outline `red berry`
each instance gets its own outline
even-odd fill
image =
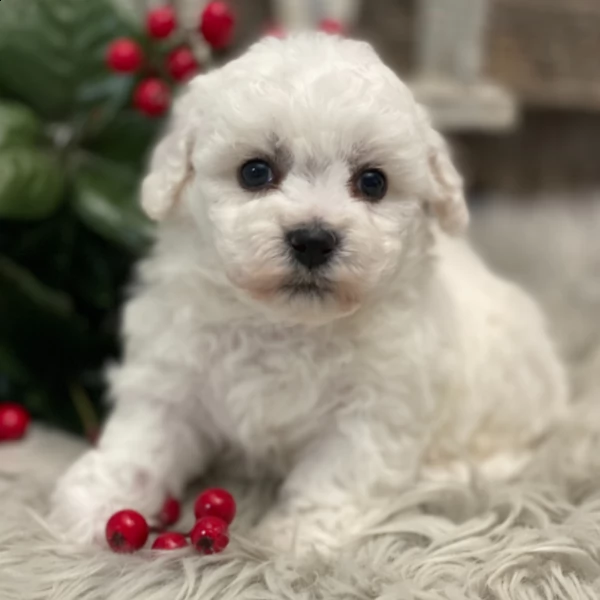
[[[236,513],[236,504],[232,495],[224,489],[217,488],[213,488],[203,491],[197,498],[194,505],[194,513],[197,519],[207,516],[212,516],[217,517],[229,524],[233,521]]]
[[[158,519],[161,527],[166,528],[176,523],[180,517],[181,507],[179,501],[171,496],[168,496],[165,501],[158,516]]]
[[[121,38],[112,42],[107,50],[106,61],[110,68],[117,72],[124,73],[131,73],[137,71],[142,64],[143,54],[139,45],[133,40],[126,38]]]
[[[127,509],[119,511],[111,516],[106,525],[106,538],[110,547],[114,552],[123,553],[131,553],[143,547],[147,540],[149,533],[148,524],[142,515],[135,511]]]
[[[235,22],[233,13],[225,2],[219,1],[211,1],[206,6],[201,16],[200,31],[209,45],[216,49],[221,49],[229,45],[231,41]]]
[[[198,520],[190,534],[192,543],[197,551],[203,554],[211,554],[218,553],[224,550],[229,543],[228,530],[228,524],[223,520],[214,516],[205,516]]]
[[[336,35],[344,35],[344,28],[342,24],[338,21],[333,19],[322,19],[319,24],[319,29],[324,32],[329,34]]]
[[[151,548],[155,550],[171,550],[186,547],[188,543],[186,538],[183,534],[175,532],[168,532],[160,535],[156,538]]]
[[[167,84],[162,80],[155,78],[149,78],[139,83],[134,93],[134,104],[138,110],[148,116],[155,117],[161,116],[168,110],[171,99],[171,93]]]
[[[184,81],[190,78],[199,70],[199,66],[192,52],[189,48],[184,47],[173,50],[167,58],[167,69],[175,81]]]
[[[27,411],[21,406],[15,403],[8,402],[0,404],[0,441],[11,440],[16,440],[22,438],[26,432],[30,421],[30,417]]]
[[[147,22],[146,22],[148,34],[153,38],[158,39],[162,39],[166,38],[175,30],[177,22],[175,12],[171,6],[163,6],[150,11],[147,16]]]
[[[276,25],[272,25],[265,30],[264,35],[267,37],[286,38],[286,30],[282,26]]]

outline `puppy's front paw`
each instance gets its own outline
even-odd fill
[[[98,449],[87,453],[76,462],[71,467],[59,481],[51,499],[50,525],[56,527],[57,533],[72,541],[83,544],[96,543],[105,544],[105,528],[107,520],[116,511],[127,508],[139,511],[152,523],[151,517],[158,513],[166,493],[160,482],[152,478],[151,474],[142,470],[138,467],[104,455]]]

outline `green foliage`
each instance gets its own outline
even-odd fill
[[[89,0],[14,0],[0,5],[0,81],[19,99],[25,102],[42,117],[54,120],[69,119],[75,112],[86,109],[86,89],[90,86],[97,86],[114,78],[104,69],[103,58],[107,43],[120,35],[130,33],[114,11],[105,1]]]
[[[0,150],[0,162],[3,166],[0,172],[0,217],[26,220],[44,218],[55,212],[62,202],[65,178],[61,165],[57,157],[48,152],[32,147],[22,147],[14,146]]]
[[[152,227],[137,207],[137,188],[149,147],[161,124],[144,118],[129,108],[133,79],[110,74],[103,63],[109,42],[120,35],[136,35],[106,0],[3,0],[0,5],[0,398],[22,401],[36,417],[71,430],[89,433],[102,409],[102,370],[107,360],[118,356],[117,323],[123,292],[133,264],[149,242]]]

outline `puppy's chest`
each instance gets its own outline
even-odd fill
[[[348,388],[352,386],[351,365],[354,353],[352,343],[326,329],[317,331],[242,323],[209,328],[203,333],[202,348],[204,370],[202,381],[202,399],[211,413],[220,433],[246,452],[259,458],[289,452],[302,445],[323,425],[348,396]]]

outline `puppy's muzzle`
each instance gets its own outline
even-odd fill
[[[339,245],[339,237],[331,230],[319,225],[309,227],[303,227],[289,231],[286,235],[286,242],[289,248],[293,260],[309,270],[316,269],[325,265],[333,258]]]

